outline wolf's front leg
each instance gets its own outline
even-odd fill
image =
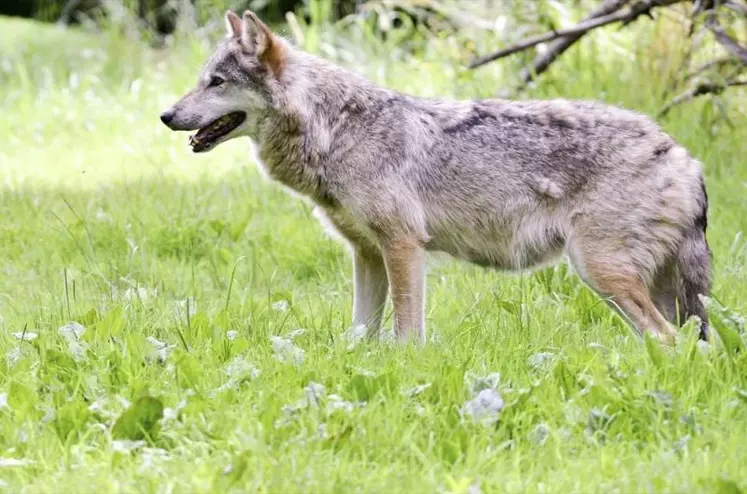
[[[388,289],[388,283],[387,274],[383,258],[379,252],[367,251],[356,249],[353,255],[354,281],[353,322],[355,326],[366,325],[368,337],[378,337]]]
[[[382,250],[390,284],[394,311],[394,330],[398,340],[403,341],[414,340],[420,343],[425,343],[424,305],[425,276],[424,261],[425,253],[421,244],[414,239],[403,239],[386,243]]]

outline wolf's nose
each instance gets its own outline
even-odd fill
[[[160,116],[161,121],[166,125],[169,125],[172,120],[173,120],[175,113],[176,112],[172,109],[167,109],[169,110],[164,111]]]

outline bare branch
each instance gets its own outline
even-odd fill
[[[724,3],[725,7],[730,9],[737,13],[742,15],[747,16],[747,6],[737,3],[729,1],[728,1]]]
[[[747,47],[741,46],[737,40],[728,35],[720,24],[716,13],[712,11],[709,11],[706,21],[706,26],[716,39],[725,49],[738,58],[742,60],[743,63],[747,64]]]
[[[683,78],[683,80],[688,80],[700,75],[713,69],[717,71],[725,67],[733,65],[741,65],[741,61],[730,57],[724,57],[722,58],[715,59],[705,63],[688,72]]]
[[[62,24],[70,24],[73,13],[80,3],[80,0],[68,0],[65,4],[60,15],[58,22]]]
[[[553,41],[545,52],[536,56],[532,63],[529,67],[522,69],[521,74],[522,84],[525,85],[532,81],[536,76],[542,73],[562,54],[576,42],[584,36],[586,32],[577,34],[566,36]],[[610,14],[618,10],[631,0],[606,0],[599,8],[593,11],[580,22],[583,22]]]
[[[743,86],[747,85],[747,80],[732,79],[724,83],[708,82],[703,82],[686,91],[675,97],[658,112],[658,117],[662,117],[668,113],[674,106],[694,99],[697,97],[708,94],[719,94],[730,87]]]
[[[469,66],[470,70],[476,68],[495,60],[537,45],[541,43],[550,41],[567,36],[583,34],[593,29],[620,21],[624,26],[642,15],[650,15],[651,8],[666,6],[681,2],[685,0],[641,0],[625,11],[617,12],[584,21],[570,28],[557,30],[552,32],[530,38],[511,46],[473,60]]]

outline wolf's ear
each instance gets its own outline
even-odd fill
[[[273,35],[267,26],[252,12],[248,10],[243,13],[243,24],[241,37],[244,45],[247,49],[259,57],[262,56],[271,44]]]
[[[252,12],[248,10],[244,12],[242,21],[241,42],[245,49],[250,53],[254,54],[259,60],[267,65],[271,70],[277,74],[282,70],[284,58],[284,49],[281,43],[278,39],[262,21]]]
[[[242,23],[241,18],[231,11],[230,10],[225,13],[225,23],[227,31],[228,38],[240,38],[242,31]]]

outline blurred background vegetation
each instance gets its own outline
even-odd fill
[[[0,14],[37,18],[48,21],[78,22],[84,17],[106,15],[108,0],[1,0],[0,5]],[[200,17],[207,16],[218,10],[229,8],[239,11],[250,8],[272,22],[282,20],[285,12],[294,11],[305,6],[308,2],[300,0],[186,0]],[[151,23],[155,29],[164,34],[170,34],[175,29],[177,13],[184,2],[177,0],[122,0],[117,3],[136,13],[144,21]],[[337,18],[353,13],[363,0],[334,0],[331,4]]]
[[[472,0],[0,0],[0,15],[27,17],[50,23],[82,25],[98,32],[106,27],[124,28],[157,48],[169,42],[179,28],[188,35],[213,33],[221,29],[221,13],[228,9],[240,12],[246,9],[254,10],[268,23],[312,51],[318,51],[318,37],[334,31],[357,32],[348,41],[391,50],[380,54],[395,61],[405,55],[423,56],[429,41],[446,39],[453,47],[451,62],[470,70],[510,55],[514,61],[504,66],[511,72],[492,95],[512,96],[529,85],[581,38],[601,27],[613,25],[620,31],[651,18],[664,17],[665,22],[658,22],[656,39],[638,38],[638,44],[630,44],[640,31],[634,31],[625,40],[607,29],[605,35],[613,52],[647,50],[661,67],[659,95],[664,103],[659,110],[660,116],[676,105],[709,94],[718,106],[724,107],[718,96],[727,89],[747,85],[743,77],[747,64],[747,5],[741,0]],[[348,59],[353,60],[358,47],[346,50]],[[717,108],[718,113],[728,122],[727,110]],[[304,34],[310,26],[314,31],[308,40]]]

